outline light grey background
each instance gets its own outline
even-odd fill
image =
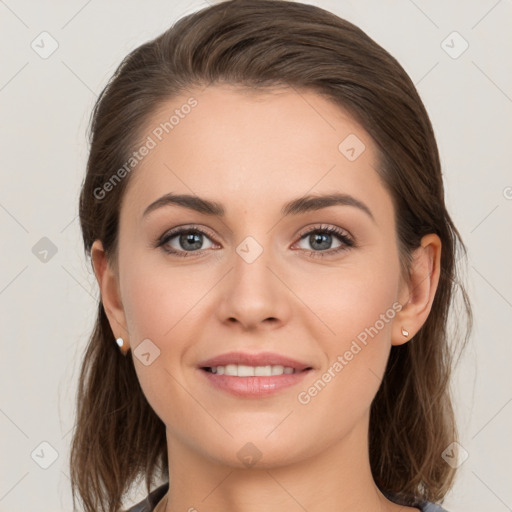
[[[0,221],[2,240],[0,283],[1,343],[0,404],[0,512],[70,511],[72,507],[67,463],[74,416],[74,397],[80,359],[92,327],[98,295],[95,279],[83,255],[76,205],[87,156],[86,128],[94,101],[122,58],[132,49],[165,30],[175,20],[206,5],[200,1],[46,1],[0,0],[0,42],[3,57],[0,69],[1,147]],[[310,1],[358,25],[399,60],[416,85],[434,124],[444,170],[447,201],[452,215],[470,251],[467,279],[475,310],[475,328],[471,343],[455,375],[454,388],[463,446],[470,456],[461,465],[457,484],[443,505],[451,512],[512,511],[512,381],[510,363],[512,359],[511,320],[512,296],[512,220],[512,129],[512,1],[485,0],[470,2],[436,0]],[[59,45],[56,51],[44,60],[31,46],[33,41],[39,52],[50,50],[51,38],[39,35],[46,30]],[[38,244],[43,237],[50,239],[58,252],[45,254]],[[40,466],[52,463],[52,449],[59,456],[46,470]],[[454,59],[467,41],[467,50]],[[134,502],[143,497],[143,492],[134,495]]]

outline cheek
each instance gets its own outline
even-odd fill
[[[202,276],[197,273],[180,271],[176,268],[149,265],[141,260],[139,265],[134,257],[126,266],[122,292],[124,307],[135,369],[144,395],[157,415],[169,425],[180,426],[186,431],[188,421],[182,412],[190,406],[190,397],[179,383],[185,382],[184,375],[185,370],[184,359],[190,348],[191,340],[199,339],[201,322],[201,299],[212,285],[207,276]],[[156,346],[157,350],[150,345],[150,364],[146,365],[141,357],[142,347],[138,350],[138,346],[142,341],[149,339]],[[172,395],[173,407],[169,407],[169,399]],[[152,349],[157,356],[153,356]]]
[[[349,410],[352,417],[360,416],[370,405],[380,385],[391,347],[391,329],[397,312],[400,308],[397,298],[398,289],[397,280],[398,264],[391,258],[382,257],[378,265],[372,264],[341,268],[330,277],[306,281],[302,290],[297,293],[308,297],[308,306],[316,314],[309,328],[316,324],[315,331],[326,333],[315,338],[324,354],[324,366],[321,373],[316,375],[302,387],[303,395],[298,397],[298,401],[314,412],[313,416],[321,417],[327,409],[340,428],[347,423],[343,421]],[[383,268],[389,269],[384,273]]]
[[[181,320],[189,324],[200,309],[200,300],[215,283],[213,277],[204,273],[188,271],[167,265],[150,265],[141,258],[139,265],[133,258],[126,266],[122,292],[124,308],[130,336],[134,338],[135,344],[146,338],[152,339],[158,346],[163,347],[169,342],[176,343],[180,339],[174,333],[179,330]]]
[[[340,263],[339,267],[324,269],[320,272],[310,273],[302,272],[300,278],[289,275],[288,282],[293,282],[293,288],[299,298],[301,297],[312,315],[308,314],[316,323],[316,332],[320,331],[323,325],[325,334],[323,338],[326,350],[330,355],[333,350],[342,350],[345,345],[358,336],[363,343],[369,329],[372,333],[371,339],[389,337],[391,323],[396,313],[396,303],[398,291],[398,264],[392,257],[374,256]]]

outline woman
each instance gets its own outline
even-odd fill
[[[316,6],[269,0],[226,1],[185,17],[156,39],[141,46],[126,57],[99,98],[93,113],[90,156],[80,199],[80,216],[86,254],[90,255],[101,293],[96,324],[86,351],[79,383],[77,421],[71,456],[73,496],[78,495],[86,512],[121,510],[126,493],[140,476],[145,478],[148,498],[129,511],[253,511],[257,510],[436,511],[453,482],[456,468],[444,454],[455,457],[457,434],[449,392],[453,337],[446,332],[450,308],[457,284],[456,250],[465,248],[446,209],[438,151],[429,117],[409,77],[395,59],[355,26]],[[460,288],[468,316],[469,333],[471,311],[464,287]]]

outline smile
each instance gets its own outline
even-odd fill
[[[229,364],[224,366],[210,367],[203,367],[198,369],[200,373],[206,380],[207,384],[215,389],[237,397],[251,399],[268,397],[288,388],[299,385],[307,375],[310,375],[313,369],[309,367],[302,370],[277,365],[255,366]]]
[[[208,371],[215,374],[242,377],[267,376],[271,376],[295,373],[299,371],[291,367],[287,367],[280,365],[253,366],[238,364],[229,364],[224,366],[208,367],[204,368]]]

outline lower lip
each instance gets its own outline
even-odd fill
[[[261,377],[241,377],[217,374],[201,369],[198,370],[206,377],[212,385],[219,389],[240,397],[260,397],[267,396],[286,388],[296,385],[302,381],[306,375],[309,375],[312,370],[310,369],[295,373]]]

